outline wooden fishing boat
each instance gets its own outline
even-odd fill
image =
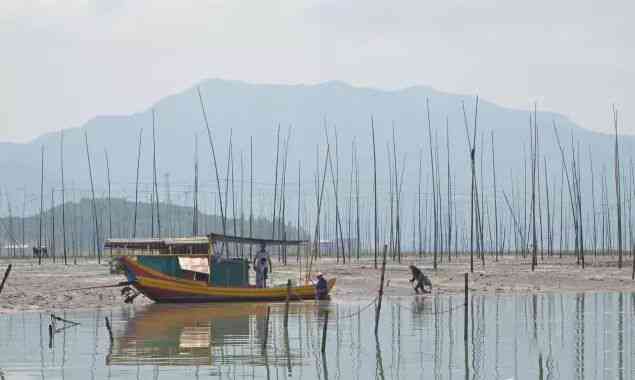
[[[305,241],[290,241],[244,238],[210,233],[207,237],[207,255],[202,254],[203,239],[199,238],[192,238],[189,243],[184,239],[177,239],[107,240],[104,248],[132,250],[137,252],[131,255],[118,255],[117,260],[123,269],[130,284],[142,294],[157,303],[243,302],[274,301],[284,301],[289,296],[290,300],[315,299],[315,286],[309,283],[298,286],[283,286],[259,288],[249,284],[248,260],[237,258],[226,260],[215,258],[214,246],[218,243],[250,244],[257,245],[294,245],[305,244]],[[336,282],[335,278],[328,280],[327,295],[332,290]]]

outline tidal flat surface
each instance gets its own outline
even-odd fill
[[[406,297],[385,299],[382,305],[380,327],[377,339],[374,333],[375,306],[367,303],[310,302],[290,304],[288,328],[284,328],[284,304],[164,305],[155,304],[79,311],[55,312],[59,318],[80,323],[74,326],[57,319],[52,325],[50,314],[45,312],[23,312],[0,315],[0,379],[179,379],[192,378],[395,379],[411,377],[445,379],[630,379],[635,377],[633,362],[635,351],[634,327],[635,293],[547,293],[534,295],[475,295],[469,299],[467,341],[464,337],[465,310],[462,296]],[[321,352],[323,329],[328,314],[325,354]],[[112,342],[105,321],[106,316],[112,323]],[[271,313],[267,325],[267,307]],[[49,324],[54,332],[50,339]]]

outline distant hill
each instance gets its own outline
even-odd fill
[[[84,254],[94,252],[94,233],[95,229],[91,199],[82,199],[78,202],[67,202],[64,208],[67,245],[67,252],[71,253],[80,252]],[[107,199],[97,199],[95,203],[98,216],[98,225],[101,244],[107,237],[120,238],[132,238],[134,221],[134,202],[118,199],[111,199],[112,227],[112,236],[110,232],[110,217]],[[21,245],[23,240],[22,230],[24,222],[24,242],[30,247],[37,246],[40,236],[40,220],[39,215],[22,218],[17,216],[0,218],[1,242],[0,246],[4,246],[0,255],[6,257],[9,245]],[[161,203],[159,213],[161,220],[161,237],[174,237],[193,236],[193,208]],[[52,231],[54,225],[55,231],[54,241],[58,257],[63,251],[62,206],[58,205],[53,209],[48,209],[42,215],[42,245],[53,247]],[[138,203],[136,238],[152,237],[152,227],[154,224],[154,236],[158,237],[158,223],[156,214],[153,215],[151,203]],[[204,235],[210,232],[222,232],[221,217],[198,212],[198,235]],[[229,218],[227,222],[227,234],[249,236],[249,215],[236,219],[236,231],[234,232],[234,219]],[[271,238],[272,226],[270,221],[262,218],[254,218],[252,229],[252,237]],[[297,229],[288,225],[285,230],[288,239],[297,239]],[[301,230],[301,237],[306,238],[307,234]]]
[[[361,197],[366,230],[372,194],[371,116],[376,130],[380,203],[383,215],[388,212],[388,151],[394,128],[400,169],[404,179],[402,199],[403,212],[411,219],[418,183],[418,158],[422,149],[425,197],[430,200],[430,174],[427,98],[430,103],[430,118],[434,144],[439,154],[442,196],[445,200],[447,159],[449,155],[459,215],[464,215],[466,196],[469,192],[469,160],[461,104],[465,104],[468,121],[472,127],[475,98],[471,95],[451,94],[420,86],[391,91],[351,86],[341,82],[329,82],[313,85],[269,85],[212,79],[199,83],[215,145],[225,206],[247,207],[250,191],[250,141],[253,141],[253,205],[255,214],[270,219],[273,213],[274,188],[280,189],[282,180],[275,181],[276,129],[280,124],[282,148],[288,128],[292,126],[286,172],[285,196],[288,201],[286,213],[290,221],[295,219],[299,190],[303,224],[315,214],[316,167],[323,168],[326,141],[324,127],[328,126],[332,146],[331,153],[339,158],[340,211],[346,215],[351,181],[351,147],[354,139],[358,150]],[[140,177],[142,200],[149,201],[153,173],[152,108],[156,113],[156,160],[161,202],[169,195],[173,204],[189,205],[193,183],[194,136],[198,134],[198,154],[200,162],[201,211],[218,215],[217,188],[210,148],[196,88],[191,88],[161,100],[147,109],[131,115],[97,116],[80,127],[65,129],[65,183],[79,197],[89,197],[90,182],[84,142],[84,131],[88,136],[96,191],[99,197],[105,196],[107,180],[105,150],[109,155],[113,194],[119,198],[134,199],[138,136],[143,127]],[[494,136],[499,203],[499,210],[506,214],[502,191],[514,199],[514,207],[520,207],[529,171],[523,162],[528,158],[529,111],[504,108],[481,98],[478,111],[477,169],[485,198],[492,198],[491,132]],[[546,164],[549,184],[557,194],[564,185],[559,151],[554,138],[552,123],[556,123],[569,160],[571,141],[579,148],[584,203],[588,205],[590,197],[589,156],[594,160],[596,194],[599,198],[602,174],[608,183],[607,202],[612,202],[613,136],[582,129],[563,115],[539,111],[537,118],[540,138],[541,171]],[[40,168],[40,149],[45,148],[45,194],[50,194],[50,187],[60,188],[60,133],[49,133],[24,144],[0,142],[0,176],[4,179],[2,191],[20,209],[23,199],[22,188],[26,188],[26,212],[33,215],[39,208]],[[232,134],[234,167],[234,197],[224,181],[228,176],[228,143]],[[622,136],[620,142],[625,163],[633,153],[634,137]],[[333,186],[328,182],[325,216],[334,221]],[[0,212],[6,215],[8,202],[6,197],[0,203]],[[297,182],[299,164],[301,168],[301,189]],[[450,153],[446,149],[446,121]],[[283,157],[281,153],[279,173],[281,177]],[[336,148],[334,126],[338,137]]]

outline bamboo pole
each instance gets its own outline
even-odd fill
[[[329,312],[327,309],[324,314],[324,318],[322,334],[321,349],[322,354],[324,354],[326,349],[326,345],[327,331],[329,316]]]
[[[429,98],[426,98],[426,106],[428,133],[429,141],[430,161],[432,176],[431,183],[433,195],[433,226],[434,230],[433,239],[434,243],[433,250],[433,268],[436,272],[437,267],[438,235],[438,230],[439,222],[438,224],[437,196],[438,198],[435,178],[436,176],[434,154],[433,153],[433,142],[431,125],[430,114]]]
[[[112,238],[112,214],[111,191],[111,183],[110,168],[108,154],[106,149],[105,151],[105,157],[107,173],[108,198],[108,207],[109,229],[109,238]],[[65,261],[66,263],[66,249],[64,249],[64,253]],[[64,201],[62,201],[63,206],[62,207],[62,212],[64,208]],[[110,250],[111,257],[112,255],[112,247]],[[64,241],[65,239],[65,232],[64,234]],[[64,245],[65,247],[65,242]]]
[[[62,207],[62,230],[63,246],[64,264],[66,265],[68,264],[67,259],[66,232],[66,228],[65,211],[66,206],[65,201],[65,196],[64,173],[64,149],[63,151],[64,143],[64,132],[65,131],[61,130],[60,135],[60,158],[61,180],[61,185]]]
[[[9,264],[6,270],[5,271],[2,281],[0,284],[0,294],[1,294],[7,280],[12,269],[12,264]]]
[[[223,206],[221,185],[220,182],[220,178],[215,152],[213,140],[207,117],[203,100],[201,92],[199,87],[197,87],[197,91],[203,115],[204,120],[208,134],[208,139],[212,156],[212,161],[215,172],[215,174],[217,185],[219,202],[222,222],[223,234],[226,234],[226,223],[224,210]]]
[[[384,292],[384,284],[385,272],[386,262],[387,246],[388,245],[384,244],[383,251],[382,268],[381,270],[380,285],[378,297],[377,304],[375,319],[375,327],[374,331],[376,338],[378,334],[380,311],[381,313],[382,300]]]
[[[140,161],[141,157],[142,137],[143,128],[140,128],[138,141],[137,162],[136,176],[135,189],[135,204],[134,211],[133,228],[132,239],[136,238],[137,219],[138,211],[138,193],[139,181]]]
[[[268,339],[269,328],[270,310],[270,306],[267,306],[267,310],[265,320],[265,324],[264,329],[265,327],[264,333],[264,337],[263,341],[262,346],[263,351],[266,350]]]
[[[622,238],[621,197],[620,174],[619,149],[618,138],[618,112],[614,105],[613,107],[615,140],[614,152],[615,156],[614,163],[615,167],[614,170],[616,194],[617,231],[618,245],[618,268],[622,269],[623,263]]]
[[[159,194],[158,190],[157,175],[156,150],[156,129],[155,127],[156,113],[153,107],[152,112],[152,129],[153,151],[153,183],[154,201],[156,205],[157,225],[157,237],[161,237],[160,207]]]
[[[94,245],[96,247],[97,253],[98,263],[102,262],[101,261],[101,251],[99,239],[99,231],[97,211],[96,207],[94,186],[90,156],[88,141],[87,131],[85,131],[85,142],[86,152],[89,169],[89,174],[91,186],[92,202],[94,221],[95,230]]]
[[[41,265],[43,251],[42,246],[42,232],[43,216],[44,196],[43,192],[44,184],[44,145],[41,148],[41,173],[40,202],[39,225],[39,229],[38,252],[38,265]]]
[[[276,223],[276,212],[277,194],[278,178],[279,156],[280,134],[280,126],[279,123],[277,127],[276,138],[276,155],[275,164],[274,187],[273,209],[272,224],[272,239],[276,239],[276,231],[275,227]]]
[[[379,245],[378,217],[377,213],[378,209],[377,204],[377,167],[376,152],[375,135],[374,122],[371,116],[371,131],[372,137],[373,159],[373,184],[374,206],[374,268],[377,269],[378,243]]]

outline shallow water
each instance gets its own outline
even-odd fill
[[[335,302],[292,304],[289,311],[288,330],[284,330],[284,305],[272,303],[269,327],[266,334],[267,304],[209,305],[154,305],[134,307],[128,306],[113,310],[77,311],[57,314],[62,318],[78,322],[78,326],[64,328],[66,324],[57,321],[53,341],[49,339],[50,316],[45,313],[29,312],[17,314],[0,315],[0,379],[176,379],[216,377],[225,378],[370,379],[397,379],[412,376],[439,379],[634,379],[633,357],[635,350],[633,319],[635,311],[635,293],[591,293],[587,294],[503,295],[474,296],[469,302],[467,344],[464,338],[464,310],[462,297],[418,297],[384,300],[378,339],[374,335],[374,307],[364,308],[365,304],[343,305]],[[323,323],[328,312],[326,355],[320,354]],[[112,320],[113,340],[111,344],[104,317]],[[265,333],[268,342],[263,350]]]

